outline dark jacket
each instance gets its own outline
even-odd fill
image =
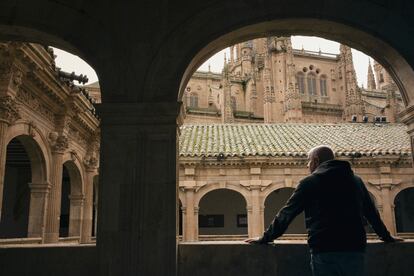
[[[364,227],[364,217],[369,222],[376,233],[385,241],[393,239],[383,223],[375,206],[362,180],[354,174],[348,162],[337,160],[332,160],[321,163],[311,175],[301,180],[295,191],[286,204],[279,212],[272,223],[258,242],[265,243],[272,241],[283,234],[292,220],[303,211],[305,212],[305,221],[308,234],[308,243],[312,253],[336,251],[363,251],[366,246],[366,233]]]

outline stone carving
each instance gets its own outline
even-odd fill
[[[21,118],[18,107],[15,100],[10,96],[3,96],[5,97],[0,97],[0,120],[2,120],[10,124],[14,123],[17,120]]]
[[[60,135],[56,132],[51,132],[49,135],[49,141],[53,152],[63,153],[68,147],[68,138],[64,135]]]
[[[49,107],[46,106],[40,102],[37,96],[36,96],[32,93],[24,89],[20,89],[18,92],[17,97],[19,101],[23,103],[27,106],[32,110],[39,113],[51,122],[55,121],[54,120],[54,114]]]
[[[86,155],[83,161],[84,164],[87,169],[89,169],[93,170],[97,168],[98,167],[99,159],[96,153],[97,152],[93,152],[87,155]]]

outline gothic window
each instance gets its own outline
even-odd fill
[[[298,85],[298,89],[300,94],[305,94],[305,81],[304,74],[300,72],[296,75],[296,80]]]
[[[327,78],[325,76],[321,76],[320,81],[320,92],[321,96],[327,96]]]
[[[198,106],[198,95],[196,93],[192,93],[190,96],[190,105],[188,105],[192,108],[197,108]]]
[[[308,93],[311,95],[316,95],[316,78],[315,74],[311,73],[310,72],[307,76],[307,85]]]
[[[233,95],[231,98],[231,106],[233,111],[235,111],[237,106],[236,99]]]

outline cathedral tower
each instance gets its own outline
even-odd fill
[[[353,63],[351,48],[348,46],[340,44],[340,61],[341,71],[344,75],[344,89],[345,95],[344,118],[347,121],[351,121],[353,115],[356,115],[360,118],[364,113],[364,107],[362,99],[361,90],[357,84],[356,75]]]

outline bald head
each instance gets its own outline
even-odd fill
[[[324,145],[320,145],[313,148],[308,152],[308,157],[309,161],[308,166],[311,172],[311,173],[323,162],[327,161],[332,160],[335,158],[333,150],[328,146]]]

